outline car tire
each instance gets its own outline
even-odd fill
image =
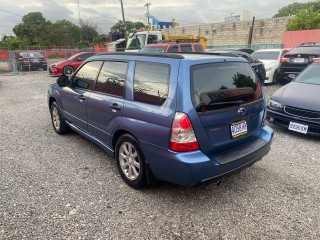
[[[135,189],[141,189],[147,185],[147,171],[143,153],[137,140],[133,136],[126,134],[120,137],[117,142],[115,147],[116,153],[115,153],[117,165],[118,170],[123,180],[131,187]]]
[[[42,68],[45,72],[46,71],[48,70],[47,66],[42,66]]]
[[[74,70],[72,66],[65,66],[63,69],[63,74],[66,76],[71,76],[73,74]]]
[[[279,80],[278,78],[279,78],[278,72],[277,69],[274,73],[273,78],[273,84],[277,84]]]
[[[57,133],[60,135],[66,134],[68,132],[69,128],[65,121],[64,120],[61,114],[61,112],[57,103],[55,102],[54,101],[51,105],[50,110],[53,127],[56,133]]]

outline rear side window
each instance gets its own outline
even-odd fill
[[[158,36],[156,35],[148,35],[147,41],[147,45],[148,44],[156,43],[158,39]]]
[[[134,100],[136,101],[150,104],[160,106],[164,103],[167,98],[168,94],[168,83],[170,75],[170,66],[166,64],[145,62],[136,62],[135,70],[134,83]]]
[[[100,73],[95,86],[95,91],[99,92],[116,96],[122,97],[124,96],[125,82],[127,70],[127,63],[125,62],[121,62],[105,61],[101,69]]]
[[[102,62],[100,61],[92,61],[94,62],[89,62],[82,66],[81,68],[76,74],[73,79],[73,86],[77,88],[80,88],[89,90],[93,90],[94,83],[100,69]]]
[[[193,105],[198,112],[206,112],[226,108],[228,108],[255,101],[262,98],[261,89],[259,84],[251,67],[247,63],[235,62],[230,62],[228,63],[213,63],[197,65],[191,67],[191,92]]]
[[[191,45],[180,45],[181,51],[182,52],[192,52],[192,48]]]
[[[202,45],[195,44],[194,46],[195,52],[203,52],[203,50]]]

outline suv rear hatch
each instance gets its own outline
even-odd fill
[[[191,96],[192,102],[197,114],[194,119],[191,118],[201,151],[210,157],[214,155],[225,153],[255,141],[259,137],[261,130],[265,104],[261,88],[257,78],[249,64],[244,62],[223,62],[219,63],[210,63],[195,65],[191,66],[191,76],[190,80],[191,88]]]
[[[301,72],[307,66],[315,61],[318,61],[320,57],[320,45],[319,47],[313,46],[305,46],[301,47],[295,48],[290,51],[281,58],[281,68],[282,72]]]

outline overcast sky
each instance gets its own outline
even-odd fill
[[[273,16],[281,8],[295,2],[299,2],[304,3],[312,0],[269,0],[265,1],[259,0],[223,0],[164,0],[158,1],[148,0],[144,1],[134,0],[123,0],[125,15],[126,20],[146,22],[145,14],[146,10],[145,3],[150,2],[150,14],[155,17],[160,21],[172,21],[172,18],[179,22],[182,26],[223,21],[225,14],[245,10],[249,10],[252,16],[256,16],[257,19],[268,18]],[[80,15],[81,19],[89,21],[96,24],[99,33],[108,33],[110,29],[118,20],[122,20],[120,0],[79,0],[79,9],[78,6],[78,0],[0,0],[0,35],[12,33],[12,29],[17,23],[21,22],[22,16],[30,12],[41,12],[47,20],[53,21],[64,19],[77,23]]]

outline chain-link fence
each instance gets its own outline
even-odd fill
[[[82,49],[59,48],[51,49],[47,49],[44,47],[38,48],[40,47],[29,47],[25,50],[18,50],[12,51],[0,50],[0,72],[17,72],[19,69],[19,53],[26,52],[37,52],[44,56],[47,60],[51,61],[60,60],[66,59],[78,53],[85,52],[92,52],[99,53],[108,52],[108,48],[102,47],[104,48],[97,48],[99,47]]]
[[[265,43],[267,44],[253,44],[235,45],[215,45],[207,46],[207,49],[214,49],[231,48],[250,48],[256,51],[256,50],[265,49],[281,49],[283,48],[283,44],[271,44]]]

